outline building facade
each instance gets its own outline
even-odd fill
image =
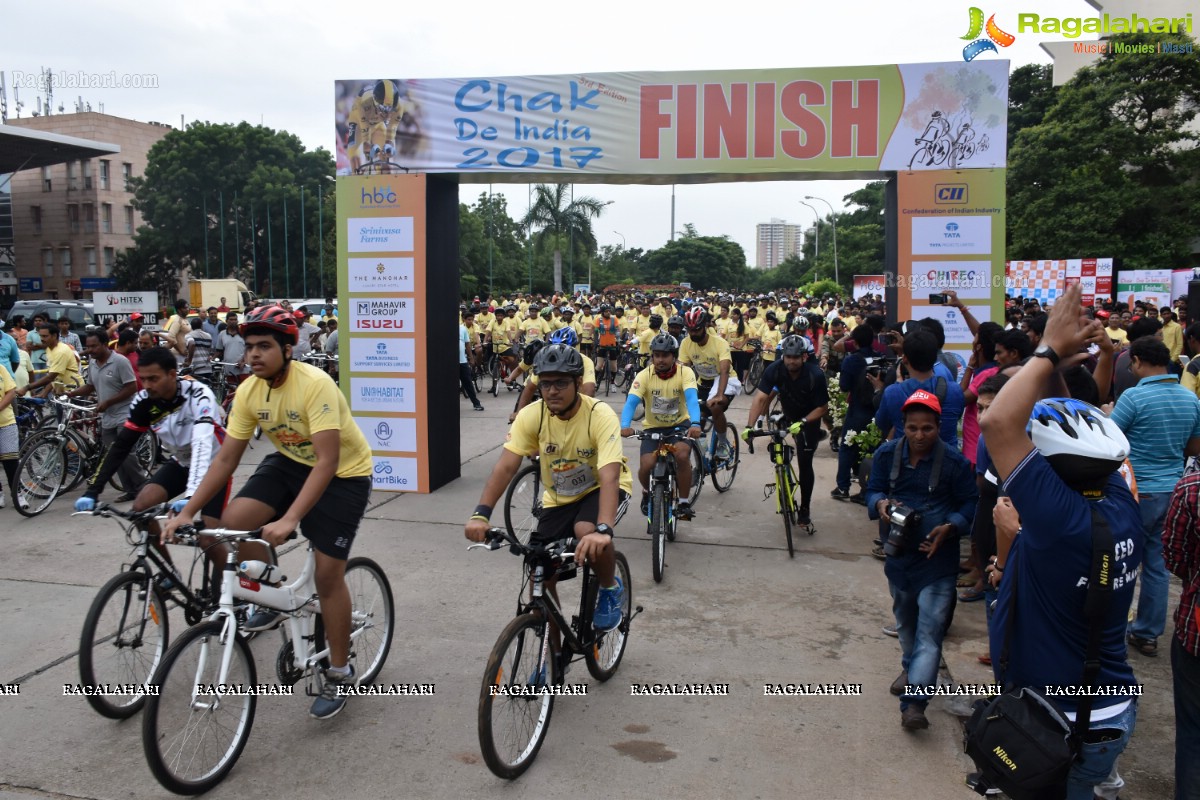
[[[758,269],[770,269],[775,267],[790,255],[798,255],[801,251],[803,240],[803,230],[801,225],[787,223],[784,219],[772,218],[769,223],[761,223],[756,226],[757,234],[757,255],[756,264]]]
[[[85,299],[89,292],[113,287],[109,280],[118,253],[133,245],[133,235],[142,220],[134,207],[128,180],[145,172],[148,150],[172,128],[164,124],[139,122],[95,112],[83,112],[7,120],[9,125],[117,144],[122,150],[112,157],[78,160],[14,173],[10,182],[16,276],[26,285],[40,283],[41,291],[21,291],[22,298]]]

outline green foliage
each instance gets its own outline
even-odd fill
[[[608,203],[591,197],[571,198],[572,192],[569,184],[540,184],[535,186],[535,199],[521,223],[528,229],[540,229],[535,238],[536,243],[542,250],[549,249],[553,252],[553,291],[562,291],[562,252],[564,247],[569,249],[571,271],[578,277],[580,270],[576,268],[574,256],[578,253],[589,258],[596,250],[596,241],[591,220],[600,216]]]
[[[193,277],[231,275],[242,278],[257,291],[276,296],[298,296],[306,287],[302,264],[307,268],[307,290],[316,294],[320,285],[317,193],[333,198],[334,160],[327,150],[306,151],[298,136],[243,122],[237,125],[196,122],[184,130],[170,132],[151,148],[144,176],[133,179],[134,202],[147,224],[135,234],[135,248],[144,252],[131,256],[130,263],[154,263],[161,269],[190,269]],[[326,231],[336,228],[331,198],[321,204],[320,220]],[[336,257],[326,241],[326,277],[332,274]],[[301,221],[301,191],[305,208]],[[270,208],[270,227],[265,219]]]
[[[1200,139],[1192,126],[1200,106],[1200,60],[1193,54],[1110,53],[1062,86],[1042,122],[1019,131],[1016,137],[1008,169],[1009,258],[1022,259],[1110,256],[1121,258],[1125,269],[1168,268],[1189,264],[1195,219],[1200,212]],[[1186,35],[1138,33],[1111,37],[1112,44],[1195,44]]]
[[[111,275],[119,291],[155,291],[160,298],[167,298],[170,303],[180,296],[180,277],[177,267],[159,254],[152,252],[149,247],[133,247],[117,253]]]
[[[1008,151],[1011,155],[1017,133],[1024,129],[1042,123],[1047,112],[1056,103],[1058,90],[1052,83],[1053,66],[1049,64],[1030,64],[1015,69],[1010,76],[1009,85],[1009,104],[1007,126]]]
[[[523,229],[508,213],[505,196],[481,192],[474,206],[459,203],[459,255],[460,291],[465,297],[527,289],[529,282],[527,251]]]
[[[685,235],[648,254],[645,260],[649,280],[660,283],[677,283],[690,282],[695,290],[724,289],[740,286],[745,282],[747,271],[745,254],[741,246],[727,237],[700,236],[695,233],[695,229],[685,225]]]
[[[817,239],[807,230],[801,251],[802,261],[785,271],[779,285],[795,286],[818,280],[831,280],[837,275],[841,280],[844,294],[852,284],[853,276],[859,274],[879,274],[883,272],[884,250],[884,214],[886,181],[874,181],[859,189],[844,196],[843,200],[850,207],[849,211],[836,214],[837,268],[835,272],[834,249],[834,229],[827,215],[817,225]]]
[[[821,280],[804,285],[800,291],[807,297],[815,297],[820,298],[828,294],[833,295],[844,294],[844,290],[835,281],[829,280]]]

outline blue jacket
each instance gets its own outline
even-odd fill
[[[20,355],[18,346],[16,340],[10,335],[0,330],[0,364],[6,368],[11,376],[15,378],[15,373],[20,365]]]

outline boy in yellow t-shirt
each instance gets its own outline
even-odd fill
[[[766,328],[761,335],[761,339],[763,347],[762,352],[764,362],[773,362],[776,358],[776,348],[781,340],[781,333],[777,328],[777,317],[776,313],[772,311],[768,311],[766,315]]]

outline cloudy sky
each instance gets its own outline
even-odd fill
[[[69,0],[50,11],[39,3],[6,3],[0,67],[8,76],[10,117],[15,114],[12,84],[47,67],[55,71],[155,76],[158,88],[62,90],[54,98],[71,112],[77,96],[112,115],[179,125],[180,121],[253,122],[295,133],[309,146],[334,150],[334,80],[377,77],[428,78],[667,70],[707,70],[960,61],[972,0],[794,2],[751,0],[729,6],[649,0],[614,0],[584,4],[549,4],[524,0],[369,5],[287,0],[206,0],[202,3],[158,3],[112,0],[102,3]],[[814,213],[797,202],[810,193],[839,207],[861,181],[734,183],[677,187],[675,229],[692,222],[702,235],[727,234],[742,245],[753,264],[755,224],[776,217],[811,226]],[[614,201],[596,227],[599,243],[648,248],[661,246],[671,234],[670,186],[616,186],[578,185],[575,192]],[[1083,0],[1034,0],[1002,10],[973,0],[1013,33],[1018,11],[1035,11],[1044,16],[1092,16],[1098,12]],[[1038,42],[1047,36],[1023,35],[1003,53],[1013,66],[1050,61]],[[525,212],[527,189],[504,186],[513,217]],[[26,87],[19,92],[28,116],[37,92]],[[464,184],[461,198],[470,203],[482,187]],[[1136,10],[1152,16],[1157,2],[1147,0]]]

